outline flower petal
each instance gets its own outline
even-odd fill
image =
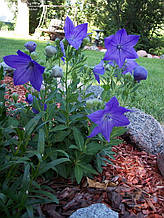
[[[34,103],[33,102],[33,98],[32,94],[28,94],[27,98],[24,100],[26,101],[30,104]]]
[[[121,73],[125,74],[129,72],[132,74],[133,69],[137,67],[138,65],[135,61],[131,59],[127,59],[126,63],[123,69],[123,72]]]
[[[75,27],[73,33],[74,38],[76,38],[78,40],[83,40],[87,35],[87,33],[88,23],[83,23],[85,24],[81,24]]]
[[[100,126],[99,124],[101,131],[101,132],[105,139],[109,142],[110,142],[110,135],[112,131],[113,126],[114,128],[112,121],[110,121],[107,119],[105,119],[101,124],[100,122]]]
[[[98,74],[94,73],[95,78],[100,85],[100,78]]]
[[[114,36],[115,35],[111,35],[111,36],[105,38],[104,41],[105,48],[109,49],[107,48],[110,46],[112,39]]]
[[[138,56],[134,48],[132,47],[130,48],[126,46],[125,45],[122,49],[122,54],[123,54],[125,58],[131,59],[135,59],[139,57]]]
[[[23,57],[28,60],[31,61],[31,57],[25,53],[20,50],[18,50],[17,53],[19,57]]]
[[[102,59],[101,62],[97,65],[94,67],[93,71],[94,73],[103,75],[105,72],[104,66],[104,62]]]
[[[67,38],[67,36],[68,38],[74,29],[74,25],[71,19],[67,16],[66,21],[65,19],[65,24],[64,29],[66,40]]]
[[[140,37],[139,35],[128,35],[126,41],[121,43],[123,44],[121,45],[125,46],[125,45],[129,47],[132,47],[136,45]]]
[[[14,81],[14,85],[22,85],[29,81],[29,79],[32,73],[32,69],[31,67],[27,68],[26,65],[23,65],[19,66],[16,70],[15,72],[14,70],[14,75],[13,77]]]
[[[28,65],[29,61],[29,60],[23,57],[21,57],[17,55],[11,55],[3,57],[4,61],[7,65],[16,69],[20,67],[23,67],[24,65]]]
[[[71,46],[72,44],[72,48],[73,47],[77,50],[78,50],[82,43],[82,40],[77,40],[74,38],[67,38],[68,41]]]
[[[104,110],[99,110],[95,112],[94,112],[87,116],[91,121],[97,124],[99,124],[100,123],[102,118],[104,114]]]
[[[106,103],[105,108],[106,109],[104,109],[107,114],[107,112],[111,113],[112,111],[116,111],[114,110],[119,107],[119,103],[116,97],[115,96],[111,98],[109,102]]]
[[[112,116],[112,121],[113,125],[117,127],[121,126],[125,126],[130,124],[130,122],[126,116],[119,114],[115,114],[113,115]]]
[[[93,137],[97,135],[99,132],[100,134],[100,130],[98,126],[94,128],[91,133],[88,137]]]
[[[31,85],[38,91],[40,91],[41,85],[43,80],[43,76],[42,75],[44,71],[45,68],[37,63],[38,62],[33,61],[34,66],[33,67],[32,73],[29,80],[30,80]]]

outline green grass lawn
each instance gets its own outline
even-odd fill
[[[138,108],[155,117],[159,122],[164,123],[164,60],[160,59],[159,59],[138,58],[140,59],[137,59],[138,64],[139,64],[145,67],[148,71],[148,79],[145,81],[140,82],[142,83],[141,87],[137,90],[136,97],[136,101],[133,103],[129,103],[130,105],[128,106],[133,107],[131,106]],[[0,61],[2,61],[3,56],[12,54],[16,54],[16,52],[19,48],[20,50],[24,49],[24,43],[30,40],[16,39],[0,38]],[[86,51],[84,52],[87,57],[87,64],[91,66],[98,64],[103,57],[104,53],[97,51]],[[36,41],[37,45],[37,49],[41,55],[44,53],[44,47],[46,46],[46,42]]]

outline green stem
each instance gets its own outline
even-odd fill
[[[65,82],[66,96],[66,118],[67,126],[69,126],[69,109],[68,94],[68,83],[67,85],[68,79],[68,74],[69,70],[68,67],[69,69],[68,65],[68,61],[66,61],[66,71]]]

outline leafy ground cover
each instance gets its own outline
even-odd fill
[[[137,63],[145,67],[148,71],[148,79],[142,83],[141,87],[136,91],[135,101],[127,103],[129,107],[134,107],[138,108],[155,117],[159,122],[164,123],[164,93],[163,89],[164,85],[164,76],[163,72],[164,64],[164,60],[160,59],[158,59],[139,58],[138,60],[137,58]],[[3,56],[13,54],[19,49],[23,49],[25,44],[28,40],[8,38],[2,38],[1,36],[0,41],[0,61],[2,61]],[[97,51],[84,51],[84,53],[87,57],[86,64],[90,65],[88,66],[93,66],[99,63],[104,54],[104,53]],[[44,53],[44,49],[47,43],[48,42],[42,41],[35,41],[37,44],[37,50],[39,51],[39,55],[42,57]],[[94,84],[98,85],[98,83]]]

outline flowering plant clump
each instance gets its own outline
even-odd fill
[[[1,85],[0,90],[1,94],[0,115],[0,167],[1,165],[0,203],[3,216],[31,217],[35,215],[35,212],[41,204],[53,202],[58,203],[54,191],[49,187],[45,185],[47,180],[53,179],[58,176],[74,180],[79,183],[84,176],[90,176],[102,172],[102,168],[107,162],[111,163],[107,157],[113,158],[112,146],[120,143],[122,141],[117,138],[127,130],[124,127],[128,125],[129,121],[126,116],[125,112],[133,112],[119,105],[125,106],[129,97],[140,80],[146,79],[147,75],[146,69],[138,65],[134,60],[137,56],[133,46],[137,43],[139,36],[127,35],[126,30],[120,30],[114,35],[110,36],[105,39],[105,44],[107,51],[102,61],[94,67],[90,67],[85,64],[86,58],[83,53],[83,40],[88,36],[87,29],[87,24],[81,24],[75,27],[71,19],[67,16],[64,27],[65,37],[63,40],[58,39],[51,45],[46,46],[45,51],[45,59],[41,61],[38,57],[35,44],[31,42],[26,43],[25,46],[29,51],[29,55],[18,49],[17,55],[11,55],[4,57],[4,62],[9,66],[15,69],[13,79],[15,85],[25,85],[27,92],[25,103],[16,104],[18,98],[14,95],[15,110],[7,112],[5,98],[5,87]],[[100,99],[97,98],[89,99],[91,93],[86,94],[87,88],[97,81],[104,90]],[[3,67],[0,70],[0,79],[3,80]]]

